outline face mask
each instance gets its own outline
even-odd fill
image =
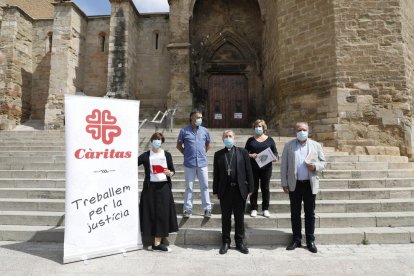
[[[153,148],[160,148],[161,146],[161,140],[153,140],[151,143]]]
[[[200,118],[195,120],[195,125],[197,126],[201,126],[202,122],[202,119]]]
[[[230,138],[225,138],[224,140],[224,144],[226,148],[230,148],[233,147],[234,143],[234,140]]]
[[[308,132],[306,131],[302,131],[304,130],[297,132],[297,139],[302,142],[306,140],[307,140],[308,136]]]
[[[259,135],[263,134],[263,128],[261,127],[257,127],[255,128],[255,132],[258,136]]]

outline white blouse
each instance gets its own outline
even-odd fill
[[[161,150],[157,153],[156,153],[151,150],[150,151],[150,155],[149,159],[150,163],[150,171],[151,169],[150,176],[150,181],[153,182],[158,182],[167,181],[167,177],[164,172],[165,169],[168,169],[166,157],[164,151],[165,150],[159,149]]]

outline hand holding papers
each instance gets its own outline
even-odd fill
[[[316,152],[312,152],[311,150],[305,160],[306,165],[307,164],[314,164],[314,165],[318,163],[319,161],[318,156]]]
[[[317,153],[310,151],[308,155],[305,160],[305,162],[310,170],[314,171],[315,169],[316,171],[316,164],[320,162],[319,161]]]
[[[258,154],[257,155],[255,159],[259,167],[261,168],[267,164],[277,159],[276,158],[276,157],[269,147],[264,150]]]

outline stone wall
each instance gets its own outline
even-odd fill
[[[0,129],[11,129],[16,125],[29,119],[31,111],[32,64],[31,58],[33,35],[33,27],[31,18],[21,10],[15,7],[3,7],[3,17],[1,25],[0,43],[4,53],[7,58],[6,63],[2,65],[3,79],[0,79]]]
[[[106,16],[104,17],[89,17],[88,22],[87,30],[85,42],[86,51],[84,77],[84,93],[89,96],[96,96],[100,97],[105,96],[107,88],[108,61],[109,41],[109,26],[110,18]],[[102,43],[104,43],[103,47],[102,49]]]
[[[45,118],[45,128],[59,128],[63,127],[64,121],[64,94],[74,94],[78,91],[83,91],[83,80],[85,56],[85,36],[87,28],[87,20],[85,15],[71,2],[64,2],[60,3],[55,3],[55,14],[53,26],[53,41],[49,93],[46,107]]]
[[[410,101],[411,103],[411,117],[412,115],[413,105],[414,85],[414,2],[411,0],[401,0],[402,26],[402,33],[404,54],[405,66],[405,71],[407,84],[407,88],[411,97]],[[404,125],[405,129],[406,136],[412,136],[410,137],[404,137],[407,144],[407,155],[413,156],[414,152],[414,123],[411,119],[411,124],[408,122]]]
[[[340,122],[335,126],[338,142],[336,146],[341,150],[359,153],[377,154],[381,153],[398,154],[398,147],[404,155],[409,152],[406,148],[406,139],[411,140],[411,95],[406,85],[406,71],[402,44],[401,27],[401,9],[400,0],[379,0],[375,1],[355,0],[334,0],[335,18],[338,87],[337,98]]]
[[[263,45],[262,65],[263,75],[263,98],[266,103],[266,114],[265,118],[268,119],[268,127],[275,128],[278,124],[278,114],[281,105],[278,104],[277,95],[277,89],[278,80],[277,76],[278,68],[277,66],[278,62],[278,28],[278,18],[273,15],[277,14],[277,1],[263,1],[263,4],[266,11],[266,15],[264,21],[262,41]]]
[[[52,32],[53,26],[53,22],[52,18],[47,20],[35,20],[33,26],[33,45],[32,49],[33,69],[31,100],[31,119],[36,120],[44,120],[45,112],[45,108],[48,96],[49,89],[50,73],[51,67],[50,63],[51,61],[50,36],[54,37]]]
[[[265,53],[264,60],[265,94],[268,99],[273,99],[269,105],[273,107],[268,114],[271,119],[270,125],[279,129],[280,135],[291,135],[296,121],[308,121],[311,125],[319,125],[319,129],[313,128],[314,132],[332,132],[331,120],[335,121],[337,116],[335,103],[331,101],[331,91],[335,84],[335,40],[333,8],[331,1],[321,0],[307,0],[301,1],[287,0],[285,1],[277,1],[277,6],[267,3],[271,11],[267,12],[264,40]]]
[[[141,101],[140,117],[150,119],[154,117],[158,110],[164,111],[167,105],[169,86],[169,76],[170,72],[169,65],[169,54],[166,47],[169,41],[169,29],[168,14],[150,14],[146,15],[141,15],[139,19],[137,43],[137,71],[134,77],[138,82],[138,88],[135,92],[135,98]],[[156,45],[158,36],[158,45]]]

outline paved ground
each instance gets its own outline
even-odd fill
[[[322,245],[318,247],[320,252],[313,254],[304,249],[299,249],[289,252],[284,247],[250,248],[250,255],[244,255],[235,250],[231,250],[225,255],[218,255],[218,248],[208,247],[185,247],[171,246],[173,251],[169,253],[160,253],[141,250],[128,253],[126,257],[116,255],[89,260],[88,265],[81,262],[62,264],[63,244],[54,243],[8,242],[0,242],[0,275],[122,275],[258,275],[370,275],[414,275],[414,244],[390,245]]]

